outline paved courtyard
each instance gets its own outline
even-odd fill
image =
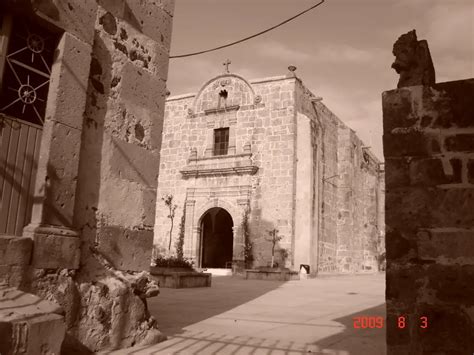
[[[323,276],[314,279],[285,282],[246,280],[225,276],[212,278],[212,288],[180,289],[161,289],[161,294],[150,302],[150,311],[158,319],[160,330],[168,336],[168,340],[157,345],[118,351],[113,354],[269,354],[300,354],[381,355],[385,354],[385,324],[383,329],[354,329],[353,318],[357,316],[381,316],[385,318],[385,274],[373,275]]]

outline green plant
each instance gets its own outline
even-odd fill
[[[243,254],[246,267],[247,267],[251,264],[254,259],[253,254],[253,244],[250,240],[249,223],[248,221],[249,217],[249,211],[250,210],[246,209],[243,215],[242,224],[241,223],[244,236],[244,247]]]
[[[184,206],[183,208],[183,212],[180,223],[179,228],[178,238],[175,245],[176,246],[176,250],[177,258],[182,260],[184,258],[183,249],[184,244],[185,226],[185,216],[186,210]]]
[[[278,242],[283,239],[283,236],[279,236],[278,233],[279,232],[278,229],[274,228],[274,229],[268,231],[270,238],[266,238],[266,240],[271,242],[272,244],[272,249],[271,268],[275,267],[274,266],[274,261],[275,247]]]
[[[193,268],[193,262],[184,258],[179,258],[176,256],[167,256],[159,255],[154,260],[157,267],[166,267],[170,268],[174,267],[178,268],[184,268],[192,270]]]
[[[177,205],[173,203],[173,195],[169,194],[168,194],[164,196],[163,195],[162,199],[167,207],[168,207],[169,211],[167,218],[169,218],[171,222],[169,234],[169,240],[168,251],[172,250],[171,249],[172,236],[172,232],[174,224],[175,211],[177,207]]]

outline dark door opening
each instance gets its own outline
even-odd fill
[[[207,211],[202,220],[201,228],[202,234],[201,263],[201,267],[208,268],[222,268],[229,267],[232,260],[233,252],[233,223],[232,218],[228,212],[224,209],[215,207]]]

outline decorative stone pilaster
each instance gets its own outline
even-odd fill
[[[235,155],[236,153],[236,128],[235,124],[229,126],[229,140],[228,155]]]
[[[185,205],[186,203],[185,212],[185,231],[184,244],[183,249],[184,257],[195,261],[196,254],[195,253],[195,245],[196,243],[194,239],[193,226],[194,222],[194,218],[195,200],[186,200]]]
[[[74,269],[79,266],[80,244],[79,233],[73,229],[73,218],[81,141],[81,136],[83,117],[86,101],[86,93],[91,57],[91,46],[66,32],[62,37],[57,48],[58,56],[52,67],[51,79],[46,110],[46,118],[43,130],[35,188],[35,203],[33,207],[31,223],[24,228],[24,236],[28,236],[34,239],[33,264],[35,268],[65,268]]]
[[[233,259],[234,265],[236,265],[238,269],[243,268],[245,261],[244,251],[245,245],[245,238],[244,231],[242,225],[243,215],[249,207],[249,199],[238,199],[237,203],[239,207],[239,215],[235,217],[234,221],[233,232],[234,243],[233,246]]]

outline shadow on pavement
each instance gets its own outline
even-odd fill
[[[336,351],[337,354],[364,355],[382,355],[386,354],[386,338],[385,334],[386,330],[386,306],[383,302],[382,304],[367,309],[338,318],[334,319],[334,321],[341,323],[344,327],[342,332],[317,341],[313,344],[323,349],[327,348]],[[367,319],[362,325],[360,320],[356,323],[356,317],[383,317],[383,323],[381,328],[374,328],[374,323],[369,325],[373,328],[368,328]],[[366,329],[362,328],[365,324]],[[354,328],[358,325],[360,328]]]
[[[281,281],[271,281],[245,280],[239,277],[225,276],[213,276],[212,287],[181,289],[160,288],[160,296],[148,300],[148,305],[150,312],[158,321],[158,327],[160,331],[168,336],[173,336],[183,332],[183,328],[187,326],[225,312],[259,297],[279,287],[285,283]],[[229,278],[234,279],[229,283]]]

